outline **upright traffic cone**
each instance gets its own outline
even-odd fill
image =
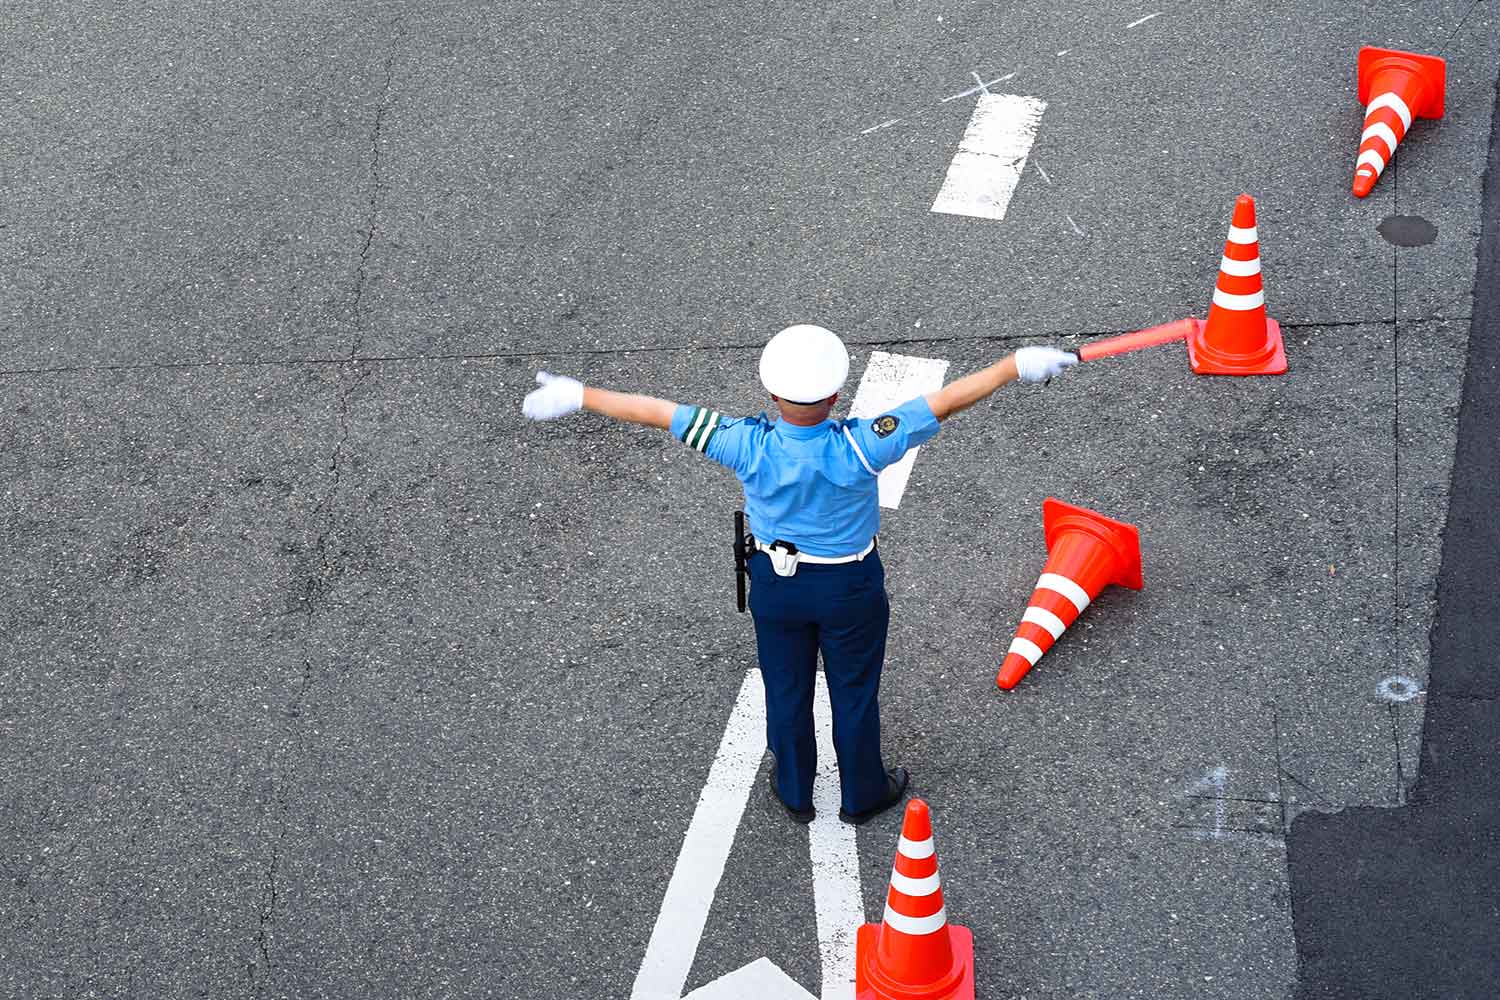
[[[1236,202],[1206,323],[1195,319],[1186,340],[1190,364],[1195,374],[1268,375],[1286,373],[1287,365],[1279,324],[1266,316],[1259,252],[1254,199],[1243,193]]]
[[[1134,526],[1114,520],[1087,509],[1048,498],[1043,503],[1044,531],[1049,556],[996,679],[1000,689],[1011,690],[1105,587],[1114,584],[1140,590],[1143,584],[1138,530]]]
[[[1357,95],[1366,110],[1352,187],[1353,195],[1362,198],[1368,194],[1392,157],[1415,118],[1441,119],[1444,112],[1446,65],[1443,58],[1395,50],[1366,46],[1359,51],[1357,61]]]
[[[975,1000],[973,940],[970,929],[947,923],[928,805],[921,799],[908,802],[897,850],[882,923],[860,926],[856,944],[856,1000]]]

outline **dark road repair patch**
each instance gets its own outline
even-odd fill
[[[1299,968],[1298,1000],[1417,998],[1493,998],[1500,989],[1500,790],[1500,674],[1492,651],[1500,646],[1500,597],[1493,585],[1500,568],[1500,525],[1492,515],[1492,490],[1500,463],[1500,264],[1500,100],[1496,100],[1482,200],[1482,231],[1449,510],[1438,587],[1438,609],[1431,635],[1431,665],[1419,778],[1405,808],[1356,807],[1334,814],[1303,813],[1294,821],[1288,840],[1288,860]],[[1391,217],[1379,227],[1386,239],[1407,246],[1387,227],[1404,217]]]
[[[1437,235],[1437,227],[1425,218],[1413,215],[1393,215],[1385,218],[1377,227],[1377,231],[1391,244],[1402,247],[1416,247],[1432,243]]]

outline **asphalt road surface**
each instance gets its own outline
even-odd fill
[[[1206,311],[1234,197],[1256,196],[1268,310],[1287,335],[1287,376],[1228,380],[1192,376],[1179,345],[1091,363],[1044,387],[1008,387],[923,446],[901,505],[881,525],[894,618],[883,690],[886,753],[933,807],[949,918],[973,929],[982,998],[1483,996],[1494,942],[1432,930],[1442,918],[1495,921],[1411,888],[1494,876],[1493,683],[1458,614],[1434,615],[1455,593],[1482,610],[1485,535],[1475,533],[1494,481],[1494,355],[1469,352],[1496,301],[1474,302],[1482,232],[1493,268],[1496,198],[1481,199],[1500,61],[1500,12],[1491,2],[1188,4],[309,3],[127,6],[10,1],[0,18],[0,997],[629,997],[754,651],[749,618],[735,613],[728,546],[734,479],[664,435],[581,416],[541,426],[519,415],[536,368],[746,414],[765,408],[754,365],[764,339],[794,321],[826,324],[851,344],[851,393],[874,350],[948,360],[952,378],[1025,343],[1076,344]],[[812,995],[825,995],[808,834],[765,801],[762,763],[689,962],[691,991],[766,957]],[[1140,526],[1146,589],[1107,591],[1014,692],[992,681],[1043,559],[1040,502],[1050,495]],[[1446,116],[1416,124],[1369,199],[1348,193],[1363,115],[1353,87],[1361,43],[1446,56]],[[983,87],[1046,102],[1003,220],[930,212]],[[894,812],[857,831],[858,891],[878,919],[900,821]],[[1396,248],[1378,228],[1392,215],[1429,222],[1431,242]],[[1463,665],[1435,676],[1425,752],[1429,646]],[[1399,852],[1347,825],[1366,817],[1406,838]],[[1388,938],[1416,918],[1424,929],[1395,959]]]

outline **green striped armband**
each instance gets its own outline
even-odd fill
[[[686,428],[680,439],[689,446],[701,452],[705,452],[710,441],[722,423],[723,417],[721,413],[700,407],[694,407]]]

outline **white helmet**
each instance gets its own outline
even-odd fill
[[[849,368],[848,353],[840,338],[827,329],[815,325],[801,324],[785,328],[772,337],[763,350],[760,361],[760,377],[768,392],[788,402],[812,403],[821,401],[836,393],[847,379]]]

